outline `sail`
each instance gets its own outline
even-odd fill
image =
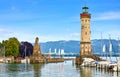
[[[106,50],[106,45],[103,45],[103,52],[107,51]]]
[[[56,49],[55,47],[54,52],[56,55]]]
[[[118,53],[120,50],[120,44],[118,44]]]
[[[112,52],[112,44],[110,42],[109,52]]]
[[[120,47],[120,44],[117,45]]]
[[[51,54],[51,48],[49,48],[49,54]]]
[[[110,45],[109,48],[109,52],[112,52],[112,44],[110,40],[111,40],[110,35],[109,36],[109,41]]]
[[[59,48],[58,55],[62,54],[61,53],[60,50]]]
[[[64,52],[64,49],[61,49],[61,53],[63,56]]]

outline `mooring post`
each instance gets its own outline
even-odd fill
[[[118,71],[118,64],[117,67],[117,76],[119,76]]]

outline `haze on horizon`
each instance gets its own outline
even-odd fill
[[[87,6],[89,7],[89,13],[91,13],[91,40],[94,39],[100,39],[101,37],[101,31],[102,33],[103,39],[108,39],[109,37],[108,35],[110,34],[112,39],[117,39],[117,37],[120,37],[120,8],[120,1],[118,0],[93,0],[48,0],[1,0],[0,3],[0,41],[5,40],[11,37],[15,37],[19,39],[17,40],[24,41],[34,42],[36,37],[39,37],[39,41],[42,42],[50,41],[67,40],[80,40],[80,32],[81,27],[80,20],[80,14],[82,11],[82,7],[85,6],[85,1]]]

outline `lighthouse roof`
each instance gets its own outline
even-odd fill
[[[81,8],[84,9],[89,9],[89,8],[85,6],[86,7]]]

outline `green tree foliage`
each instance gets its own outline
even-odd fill
[[[3,45],[0,41],[0,48],[4,47],[3,46]]]
[[[0,41],[0,57],[2,57],[4,55],[3,50],[4,48],[2,47],[4,47],[2,43]]]
[[[5,40],[5,42],[3,39],[2,43],[5,47],[5,54],[6,56],[10,56],[10,55],[15,57],[19,56],[19,42],[17,38],[13,37],[14,38],[9,38],[9,40]]]

